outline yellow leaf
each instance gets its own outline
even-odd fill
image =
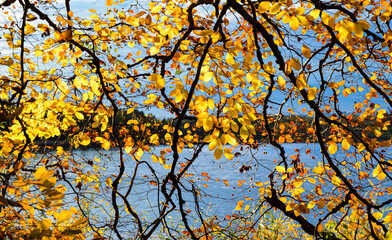
[[[326,204],[324,200],[320,200],[317,204],[318,209],[320,209],[324,208],[325,204]]]
[[[102,147],[106,150],[108,150],[110,147],[110,142],[108,141],[104,141],[106,142],[102,143]]]
[[[337,144],[335,142],[331,142],[328,148],[329,153],[332,155],[336,153],[338,149]]]
[[[72,212],[68,210],[61,210],[61,212],[59,213],[56,212],[55,215],[54,215],[57,220],[57,224],[61,223],[68,220],[72,217]]]
[[[298,89],[301,90],[302,90],[306,87],[307,83],[306,82],[305,76],[302,72],[302,74],[300,74],[297,78],[296,84]]]
[[[38,180],[45,180],[49,178],[53,175],[55,171],[54,170],[46,171],[45,167],[43,166],[42,166],[38,168],[34,175],[34,178]]]
[[[329,210],[331,212],[335,206],[334,202],[330,201],[329,201],[327,205],[328,212]]]
[[[266,1],[263,1],[259,3],[258,10],[259,13],[264,13],[268,11],[270,7],[270,2]]]
[[[161,89],[165,87],[165,79],[161,77],[156,83],[156,87],[157,89]]]
[[[219,41],[221,36],[219,33],[220,32],[214,32],[211,36],[212,42],[215,43]]]
[[[380,109],[377,114],[377,118],[382,119],[383,119],[385,114],[386,114],[386,110],[384,109]]]
[[[311,57],[311,52],[310,48],[305,45],[303,45],[301,51],[304,57],[309,58]]]
[[[297,17],[293,16],[293,18],[292,16],[289,22],[290,27],[295,31],[297,31],[299,27],[299,19],[298,21]]]
[[[154,47],[151,47],[149,51],[150,51],[150,55],[155,55],[159,53],[160,51],[160,47],[152,46]]]
[[[232,160],[234,156],[235,155],[230,152],[229,151],[225,146],[224,149],[224,155],[226,159],[231,160]]]
[[[312,87],[314,88],[310,88],[308,92],[308,100],[310,101],[316,99],[316,95],[317,91],[316,87]]]
[[[222,145],[220,140],[218,139],[213,139],[209,144],[209,150],[211,151],[217,148],[217,147]]]
[[[249,135],[249,130],[243,125],[240,129],[240,135],[243,139],[247,139]]]
[[[335,89],[339,88],[339,85],[337,83],[333,82],[329,82],[328,84],[328,88],[329,87],[333,89]]]
[[[151,157],[154,163],[155,163],[159,161],[159,158],[155,155],[153,153]]]
[[[232,121],[231,123],[231,127],[232,131],[237,132],[238,132],[239,128],[238,124],[236,122]]]
[[[221,145],[220,147],[216,148],[214,152],[214,156],[217,161],[218,159],[222,158],[223,154],[223,149]]]
[[[228,52],[227,52],[226,56],[226,60],[229,65],[234,65],[235,64],[235,60],[232,54]]]
[[[208,72],[204,74],[204,79],[203,80],[204,82],[208,82],[213,78],[214,74],[213,72]]]
[[[154,73],[149,76],[149,80],[155,82],[155,85],[156,89],[161,89],[165,87],[165,81],[159,73]]]
[[[261,182],[256,181],[255,184],[257,187],[262,187],[263,185],[263,183]]]
[[[313,170],[313,171],[315,174],[319,174],[319,175],[323,173],[324,172],[324,168],[321,166],[317,166],[319,167],[315,167]]]
[[[363,30],[361,24],[357,23],[353,23],[353,27],[352,29],[355,35],[359,37],[362,37],[363,35]]]
[[[66,41],[66,42],[71,40],[72,38],[72,30],[70,29],[67,30],[61,33],[59,39],[58,37],[58,41],[63,42],[61,41]]]
[[[286,205],[286,211],[290,211],[294,210],[294,209],[296,206],[296,204],[290,204]]]
[[[251,205],[246,205],[244,210],[247,211],[249,210],[250,206]]]
[[[371,28],[370,24],[365,20],[360,20],[357,22],[361,27],[362,28],[366,30]]]
[[[358,152],[363,152],[361,151],[365,150],[365,146],[361,143],[359,143],[357,147],[358,148]]]
[[[151,25],[152,21],[152,18],[150,14],[148,14],[145,19],[145,24],[147,25]]]
[[[322,196],[322,191],[320,186],[316,186],[315,189],[316,194],[319,194],[317,195]]]
[[[83,134],[80,139],[80,144],[86,146],[90,144],[91,139],[88,135],[84,134]]]
[[[309,178],[307,179],[310,183],[315,184],[316,182],[316,180],[312,178]]]
[[[379,212],[376,212],[372,215],[376,218],[375,219],[379,220],[383,217],[383,213]]]
[[[195,35],[196,34],[200,36],[208,36],[212,35],[215,31],[211,29],[209,29],[205,30],[195,31]]]
[[[274,15],[275,14],[276,14],[280,11],[281,5],[280,3],[275,3],[277,4],[272,5],[270,9],[270,14]]]
[[[83,120],[84,119],[84,115],[82,113],[78,112],[76,112],[75,115],[79,120]]]
[[[323,229],[323,224],[321,223],[320,222],[317,226],[317,231],[321,233]]]
[[[52,220],[48,218],[45,218],[38,222],[38,228],[43,230],[47,230],[51,228],[50,227],[52,226]]]
[[[113,5],[113,0],[106,0],[106,6],[109,7]]]
[[[84,26],[87,27],[91,25],[92,23],[92,21],[88,20],[84,20],[80,23]]]
[[[157,13],[164,7],[162,5],[158,5],[154,7],[149,11],[152,13]]]
[[[210,115],[203,123],[203,128],[205,131],[206,132],[207,132],[213,129],[214,123],[213,119]]]
[[[316,206],[316,202],[312,201],[311,201],[307,204],[307,208],[309,209],[313,209],[314,206]]]
[[[330,18],[329,14],[325,12],[321,12],[321,17],[322,21],[325,25],[329,25],[329,18]]]
[[[312,21],[318,18],[320,14],[320,10],[319,9],[316,9],[312,10],[309,14],[309,16],[313,19],[309,19]]]
[[[285,173],[286,172],[285,167],[281,166],[276,166],[276,170],[281,173]]]
[[[392,230],[389,230],[386,234],[386,238],[384,239],[388,240],[392,240]]]
[[[287,87],[286,86],[286,83],[284,78],[281,76],[279,76],[277,80],[280,87],[281,86],[283,88]]]
[[[236,145],[237,143],[236,138],[230,134],[226,134],[226,139],[228,144],[229,143],[231,145]]]
[[[44,181],[41,187],[41,191],[42,191],[46,190],[51,189],[55,186],[56,182],[56,177],[50,177],[50,178]]]
[[[291,64],[294,69],[298,71],[301,69],[301,64],[299,60],[295,58],[291,58]]]
[[[342,149],[346,151],[349,150],[350,146],[350,145],[346,138],[345,137],[342,141]]]
[[[377,177],[380,181],[384,180],[386,178],[386,174],[385,174],[379,164],[373,171],[372,175],[373,177]]]
[[[244,204],[244,201],[242,200],[237,202],[237,206],[236,206],[235,210],[239,210],[237,211],[241,210]]]
[[[336,186],[340,186],[341,182],[340,178],[336,177],[338,176],[333,176],[332,179],[332,184],[334,184]]]

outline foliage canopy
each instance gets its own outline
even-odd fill
[[[391,97],[392,33],[390,22],[392,11],[389,1],[361,0],[297,0],[256,1],[216,0],[106,1],[107,10],[91,8],[87,14],[69,0],[7,0],[2,3],[0,78],[0,237],[10,239],[59,239],[110,238],[127,239],[159,237],[202,239],[261,239],[268,237],[302,239],[388,239],[392,220],[391,199],[392,164],[389,153],[392,139],[390,132],[392,101]],[[250,158],[246,165],[238,166],[236,171],[244,177],[242,184],[258,191],[257,198],[237,197],[237,206],[228,210],[223,220],[202,206],[203,192],[209,194],[208,186],[193,176],[209,179],[209,172],[193,172],[192,167],[200,161],[234,165],[244,157]],[[134,190],[140,184],[146,191],[138,196],[144,201],[150,193],[158,197],[149,210],[136,208]],[[98,147],[101,154],[92,159],[79,157],[75,148]],[[142,116],[138,110],[146,111],[157,109],[174,118],[169,121]],[[279,152],[275,159],[260,159],[256,153],[269,144]],[[287,152],[288,144],[295,142],[307,143],[305,149]],[[261,181],[260,171],[250,178],[249,173],[262,166],[268,181]],[[215,159],[202,159],[202,150],[212,152]],[[223,187],[230,191],[232,185],[222,176]],[[175,212],[180,224],[169,222]],[[115,149],[118,154],[106,155],[108,149]]]

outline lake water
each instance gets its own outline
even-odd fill
[[[244,148],[237,148],[238,156],[229,161],[223,157],[219,160],[215,160],[212,152],[208,151],[207,146],[186,174],[194,174],[184,179],[184,189],[192,189],[192,182],[200,193],[200,207],[205,213],[205,218],[214,216],[218,219],[223,219],[227,214],[238,213],[234,210],[239,200],[245,200],[245,204],[257,204],[259,199],[258,188],[253,186],[255,182],[265,182],[269,180],[267,175],[275,168],[278,157],[278,151],[269,145],[260,147],[257,151]],[[84,210],[90,214],[97,215],[96,222],[108,221],[113,214],[105,201],[98,201],[102,199],[110,200],[111,191],[104,183],[109,178],[115,179],[113,175],[118,173],[119,155],[117,151],[106,151],[90,149],[86,150],[73,150],[73,159],[83,162],[91,161],[102,168],[99,172],[99,180],[101,184],[99,193],[95,191],[85,194],[85,198],[89,203],[89,209]],[[135,184],[128,199],[134,210],[141,215],[146,222],[158,216],[158,207],[163,198],[162,194],[157,191],[157,187],[152,183],[154,176],[146,164],[141,164],[135,176]],[[318,145],[310,144],[294,143],[290,144],[283,144],[287,157],[300,154],[300,160],[308,167],[314,167],[322,159]],[[155,170],[160,181],[165,177],[168,171],[159,163],[154,163],[151,158],[152,153],[159,156],[159,152],[169,146],[156,147],[152,152],[145,152],[141,160],[148,162]],[[120,191],[123,195],[128,189],[136,163],[130,155],[125,155],[126,174],[120,185]],[[183,195],[186,201],[185,208],[192,211],[187,215],[191,225],[201,226],[195,215],[195,205],[192,192],[184,190]],[[129,235],[134,234],[133,224],[128,214],[126,219],[121,219],[120,228]],[[180,156],[179,163],[183,163],[193,155],[193,149],[184,149]],[[173,227],[179,224],[179,211],[173,211],[168,217]],[[82,171],[87,174],[94,168],[87,163]],[[125,209],[119,197],[118,203],[122,212],[120,216],[125,216]],[[69,204],[75,205],[74,197],[70,195],[65,199]],[[166,155],[167,163],[171,164],[170,155]],[[248,171],[241,171],[242,166],[248,166]],[[306,149],[311,150],[310,154],[305,153]],[[100,158],[100,162],[93,159]],[[304,184],[305,189],[310,187]],[[389,198],[389,195],[382,198]]]

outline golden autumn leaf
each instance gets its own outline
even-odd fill
[[[60,211],[62,212],[55,212],[54,216],[57,220],[57,224],[64,222],[68,220],[72,217],[72,212],[68,210],[64,210],[66,209],[62,210]]]
[[[308,100],[310,101],[316,99],[317,91],[316,87],[312,87],[314,88],[310,88],[308,92]]]
[[[149,80],[154,82],[155,84],[156,89],[160,90],[161,89],[165,87],[165,79],[158,73],[154,73],[149,76]]]
[[[386,238],[384,239],[388,240],[392,240],[392,230],[389,230],[386,234]]]
[[[292,16],[289,22],[290,27],[295,31],[297,31],[299,29],[300,23],[297,17],[293,16],[293,18]]]
[[[333,201],[329,201],[327,204],[327,207],[328,211],[332,211],[335,206],[335,203]]]
[[[232,54],[228,52],[226,55],[226,60],[228,64],[233,65],[235,64],[235,60]]]
[[[223,150],[222,146],[219,146],[219,147],[215,149],[214,154],[214,158],[217,160],[221,158],[222,158],[223,154]]]
[[[322,191],[320,186],[318,184],[315,188],[316,195],[317,194],[320,196],[322,196]]]
[[[159,5],[152,7],[150,11],[152,13],[158,13],[160,11],[162,11],[160,10],[164,7],[162,5]]]
[[[230,150],[226,148],[228,147],[224,147],[224,155],[226,159],[231,160],[233,159],[234,155],[234,154],[229,151]]]
[[[145,24],[147,25],[151,25],[152,21],[152,18],[150,14],[148,14],[145,18]]]
[[[332,155],[336,153],[338,149],[338,147],[336,143],[337,142],[330,142],[328,148],[329,153]]]
[[[350,145],[346,138],[345,137],[342,141],[342,149],[346,151],[350,149]]]
[[[281,4],[280,3],[276,3],[272,5],[270,9],[270,14],[275,14],[279,12],[281,8]]]
[[[77,119],[82,120],[84,119],[84,115],[82,113],[78,112],[76,112],[75,115],[77,118]]]
[[[263,187],[263,183],[261,182],[256,181],[255,184],[255,186],[259,187]]]
[[[67,42],[71,40],[72,38],[72,29],[68,29],[62,32],[55,32],[55,36],[58,41],[61,42]]]
[[[237,123],[233,121],[232,123],[231,121],[231,125],[230,123],[232,131],[237,132],[238,132],[239,128],[238,124]]]
[[[275,168],[278,172],[283,173],[285,173],[286,172],[285,167],[278,165],[280,166],[276,166],[276,168]]]
[[[106,6],[110,7],[111,6],[113,5],[113,0],[106,0]]]
[[[317,231],[321,233],[323,230],[323,224],[322,223],[318,223],[317,226]]]
[[[327,203],[323,200],[319,200],[321,201],[318,201],[317,205],[318,209],[320,209],[324,208],[324,207],[326,204]]]
[[[301,51],[304,57],[309,58],[311,57],[311,51],[309,47],[305,45],[303,45]]]
[[[151,157],[154,163],[160,162],[159,161],[159,159],[156,155],[152,154]]]
[[[47,218],[40,220],[38,223],[38,228],[42,230],[47,230],[51,228],[52,226],[52,220],[48,218]]]
[[[241,138],[245,139],[245,140],[247,139],[249,135],[249,131],[248,128],[243,125],[240,129],[240,134]]]
[[[45,180],[51,177],[54,173],[54,171],[53,170],[47,171],[45,167],[44,166],[40,166],[42,167],[39,167],[36,171],[34,175],[34,178],[38,180]]]
[[[301,65],[300,61],[296,58],[291,58],[291,64],[294,69],[298,71],[301,69]]]
[[[384,109],[380,109],[377,114],[377,118],[382,119],[384,118],[386,114],[386,110]]]
[[[264,13],[268,11],[270,7],[270,2],[266,1],[263,1],[259,3],[258,8],[258,12],[260,13]]]
[[[281,76],[279,76],[277,80],[280,87],[281,86],[283,88],[287,87],[286,86],[286,83],[284,78]]]
[[[297,78],[297,81],[296,82],[298,90],[303,90],[306,86],[307,84],[306,79],[304,74],[300,74]]]
[[[244,204],[244,202],[245,201],[242,200],[238,201],[235,209],[237,211],[241,210]]]

